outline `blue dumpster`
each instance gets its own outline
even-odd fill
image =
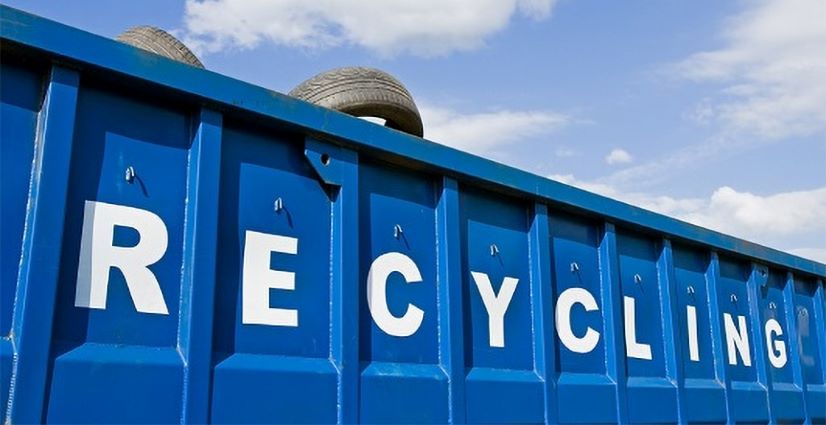
[[[2,224],[0,403],[6,423],[569,423],[826,422],[826,265],[711,231],[531,174],[2,6],[0,76]]]

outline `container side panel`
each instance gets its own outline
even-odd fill
[[[212,397],[212,418],[213,422],[261,423],[334,422],[336,418],[336,372],[330,358],[331,202],[328,191],[318,180],[304,157],[302,140],[270,135],[243,129],[237,124],[227,124],[223,133],[217,276],[213,341],[214,378]]]
[[[220,177],[220,162],[222,115],[203,107],[193,123],[195,133],[189,155],[186,216],[182,278],[181,310],[178,341],[179,350],[186,363],[182,423],[208,423],[212,368],[212,338],[215,288]]]
[[[791,337],[796,333],[795,325],[787,320],[793,305],[786,302],[785,292],[793,290],[786,285],[793,285],[793,281],[788,280],[785,273],[769,269],[765,281],[761,280],[757,288],[757,293],[760,328],[757,333],[762,340],[764,352],[759,354],[767,359],[766,363],[771,413],[773,419],[779,422],[802,422],[805,418],[803,391],[795,376],[795,361]],[[766,269],[761,269],[757,272],[761,274]]]
[[[444,176],[441,180],[440,194],[437,206],[437,242],[438,258],[439,288],[440,360],[449,376],[450,423],[465,423],[465,375],[463,321],[461,241],[460,232],[459,193],[457,181]]]
[[[824,287],[814,280],[795,277],[793,285],[794,313],[796,321],[796,331],[797,341],[790,342],[790,350],[797,350],[802,371],[802,378],[806,400],[806,407],[811,423],[826,422],[826,384],[824,380],[824,370],[823,363],[826,358],[824,350],[826,344],[826,319],[823,315],[823,299]]]
[[[0,236],[2,243],[0,255],[0,404],[0,417],[4,417],[8,400],[12,366],[13,349],[10,335],[21,257],[22,245],[35,145],[35,133],[42,94],[44,73],[18,66],[4,61],[0,65],[0,147]]]
[[[657,422],[671,422],[677,420],[677,410],[676,387],[666,372],[665,343],[665,330],[663,320],[662,292],[660,286],[668,283],[659,281],[657,261],[660,255],[660,243],[633,235],[621,230],[617,235],[617,250],[619,259],[620,285],[622,297],[623,324],[626,352],[627,393],[629,421],[634,423]]]
[[[439,366],[436,239],[436,185],[432,179],[403,171],[385,165],[362,162],[360,166],[360,227],[361,231],[360,316],[360,350],[363,367],[360,388],[360,421],[368,423],[443,423],[448,421],[448,396],[447,377]]]
[[[558,423],[557,392],[556,387],[557,367],[554,336],[555,321],[553,316],[551,242],[549,227],[548,207],[544,204],[536,202],[533,207],[530,229],[531,289],[533,314],[535,361],[535,369],[537,374],[543,381],[545,392],[545,423]]]
[[[76,146],[72,154],[59,285],[54,326],[53,369],[47,418],[51,422],[176,422],[180,420],[183,364],[176,349],[182,261],[182,246],[188,150],[191,142],[189,115],[151,102],[121,95],[93,87],[81,87],[75,136]]]
[[[826,423],[826,265],[705,229],[411,136],[0,5],[0,389],[0,414],[4,423],[719,423]]]
[[[466,381],[467,422],[544,422],[544,391],[543,384],[534,370],[533,336],[528,233],[531,208],[514,200],[463,188],[460,198],[461,223],[463,246],[463,262],[466,366],[469,370]]]
[[[710,263],[709,254],[675,245],[673,252],[674,260],[675,292],[677,299],[677,309],[675,313],[677,320],[677,336],[681,362],[678,366],[683,369],[683,396],[681,409],[688,421],[705,422],[726,422],[725,384],[716,375],[713,345],[719,343],[714,340],[711,325],[711,309],[709,303],[709,287],[706,277]]]
[[[726,365],[725,373],[728,384],[727,393],[729,409],[729,419],[733,421],[768,421],[768,401],[765,387],[758,379],[757,369],[759,365],[757,356],[762,354],[755,349],[760,332],[755,329],[756,321],[752,320],[751,309],[752,300],[749,296],[749,283],[751,268],[748,264],[721,256],[719,262],[719,274],[717,283],[718,311],[715,320],[719,321],[722,332],[722,358],[717,359]]]
[[[0,212],[0,234],[3,242],[0,260],[0,333],[5,339],[10,333],[14,303],[14,297],[19,270],[26,211],[35,145],[35,132],[38,112],[42,96],[43,74],[37,71],[3,62],[0,66],[0,111],[1,116],[0,125],[0,194],[3,208]]]
[[[552,212],[549,217],[550,238],[553,270],[553,295],[556,323],[556,358],[559,375],[557,390],[560,422],[573,423],[577,422],[608,423],[617,422],[617,408],[616,383],[607,376],[607,356],[605,342],[605,318],[600,301],[602,292],[599,258],[600,228],[598,224],[570,215]],[[560,310],[559,297],[572,301],[565,304],[571,307]],[[594,338],[588,337],[589,332]]]

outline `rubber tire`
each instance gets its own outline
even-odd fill
[[[194,53],[181,42],[173,36],[160,28],[149,26],[139,26],[130,29],[117,36],[117,40],[126,44],[184,63],[200,68],[204,68],[204,66]]]
[[[305,81],[292,90],[288,95],[314,104],[356,116],[367,116],[385,119],[385,126],[399,130],[419,137],[423,137],[423,125],[418,109],[409,91],[394,77],[378,69],[363,67],[344,67],[321,73]]]

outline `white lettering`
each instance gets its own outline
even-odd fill
[[[386,292],[387,279],[394,272],[400,273],[407,283],[422,282],[422,277],[418,268],[414,261],[406,255],[396,252],[390,252],[377,257],[372,263],[368,273],[367,282],[367,297],[368,307],[376,325],[386,333],[392,336],[407,337],[414,334],[419,328],[424,316],[424,311],[410,303],[405,313],[400,317],[396,317],[391,314],[387,305]]]
[[[505,346],[504,335],[504,318],[518,283],[518,279],[510,277],[504,278],[498,294],[494,294],[492,285],[487,274],[476,272],[471,272],[472,277],[478,289],[489,317],[489,346],[501,348]]]
[[[571,310],[574,304],[579,304],[583,306],[587,312],[599,310],[596,301],[589,291],[582,288],[569,288],[561,293],[558,298],[556,312],[556,324],[557,332],[562,343],[570,350],[577,353],[587,353],[592,351],[598,343],[600,335],[597,331],[589,327],[583,337],[577,337],[573,332],[570,321],[571,317]]]
[[[638,342],[636,336],[635,303],[635,299],[624,295],[624,315],[626,352],[628,357],[640,359],[652,360],[651,345]]]
[[[162,219],[155,214],[141,209],[93,201],[85,201],[84,216],[76,287],[75,306],[92,309],[106,309],[110,268],[114,267],[120,270],[126,282],[129,293],[138,312],[165,315],[169,314],[158,280],[154,274],[148,267],[161,259],[165,254],[168,243],[167,229]],[[129,227],[137,231],[139,236],[139,242],[133,247],[113,246],[115,226]]]
[[[738,316],[738,325],[735,326],[731,315],[724,312],[724,324],[726,339],[728,358],[729,365],[737,365],[737,353],[739,353],[744,365],[750,367],[751,365],[748,336],[745,316]]]
[[[783,335],[783,331],[781,325],[776,319],[772,318],[765,323],[765,337],[769,360],[773,367],[778,368],[782,368],[786,365],[787,361],[786,347],[785,342],[781,339],[779,337]],[[775,341],[773,338],[773,334],[778,337]]]
[[[697,362],[700,360],[699,355],[698,335],[697,324],[696,307],[691,305],[687,305],[686,308],[689,349],[689,356],[691,361]]]
[[[275,326],[298,327],[298,311],[294,309],[270,308],[270,289],[295,290],[295,273],[291,272],[271,269],[271,253],[275,252],[286,254],[297,255],[298,239],[289,237],[246,230],[245,239],[242,278],[242,323]]]

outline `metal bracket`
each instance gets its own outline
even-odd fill
[[[753,263],[755,281],[759,288],[765,288],[768,284],[768,269],[765,265]]]
[[[353,162],[355,157],[355,153],[334,145],[317,140],[310,137],[305,138],[305,156],[319,177],[325,184],[338,186],[342,186],[342,169],[346,163]]]

